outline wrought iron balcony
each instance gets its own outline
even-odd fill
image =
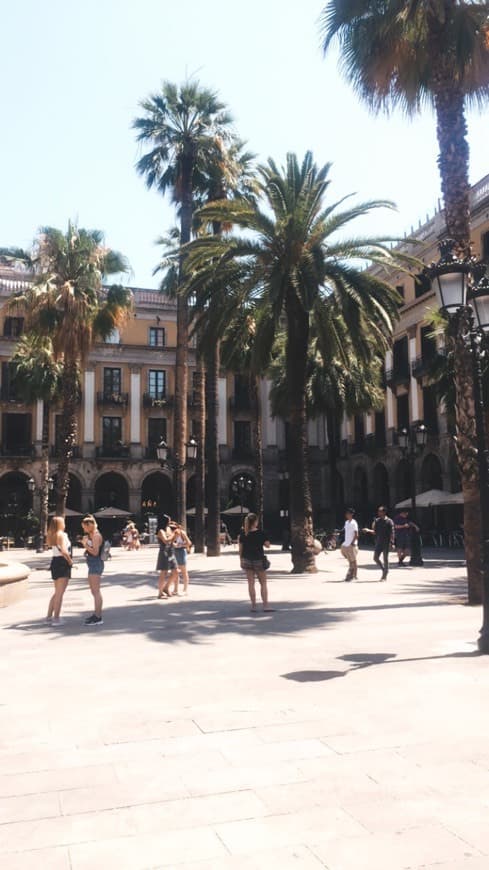
[[[0,397],[1,401],[11,403],[24,404],[24,401],[17,391],[12,385],[6,384],[2,384],[0,391]]]
[[[151,393],[147,392],[143,394],[143,407],[148,408],[168,408],[173,406],[174,397],[169,395],[165,392],[159,392]]]
[[[128,393],[114,392],[108,391],[105,391],[97,393],[97,404],[103,406],[121,407],[124,408],[128,405],[128,400],[129,398]]]
[[[34,454],[34,448],[33,444],[23,445],[14,445],[10,444],[2,444],[1,453],[3,457],[32,457]]]
[[[128,446],[123,444],[119,444],[109,444],[96,447],[96,457],[99,458],[124,459],[130,458],[130,451]]]
[[[385,379],[387,386],[391,387],[397,385],[408,384],[410,380],[410,371],[409,367],[402,366],[402,367],[387,370],[385,374]]]

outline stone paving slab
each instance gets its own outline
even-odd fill
[[[156,601],[155,549],[132,554],[115,551],[104,576],[105,625],[92,631],[81,624],[91,605],[82,559],[66,594],[63,625],[55,628],[42,621],[51,587],[44,555],[20,554],[33,567],[28,598],[0,612],[0,867],[4,870],[53,870],[183,868],[206,870],[325,867],[329,870],[435,870],[488,870],[489,837],[485,820],[489,806],[489,747],[488,660],[475,653],[480,610],[464,606],[463,566],[453,553],[430,552],[425,569],[391,570],[387,584],[380,584],[368,551],[360,553],[360,583],[343,584],[344,564],[339,552],[319,557],[320,573],[310,577],[291,577],[288,554],[271,553],[270,590],[276,613],[251,616],[235,550],[227,550],[220,560],[191,556],[191,596],[164,602]]]

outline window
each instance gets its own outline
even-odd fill
[[[404,285],[400,284],[397,284],[395,288],[399,295],[404,299],[405,293]]]
[[[433,326],[425,326],[421,328],[421,353],[423,362],[429,362],[433,360],[436,355],[437,348],[436,347],[436,341],[433,335]]]
[[[398,430],[404,429],[409,429],[410,424],[409,419],[409,398],[408,394],[397,397],[397,424]]]
[[[375,443],[377,447],[386,447],[386,430],[385,411],[380,411],[375,413]]]
[[[122,417],[103,417],[102,423],[103,431],[103,447],[106,449],[112,449],[115,447],[122,445]]]
[[[248,377],[241,375],[236,375],[234,379],[234,404],[235,410],[247,411],[250,410],[251,405],[250,398],[249,381]]]
[[[482,233],[481,242],[481,257],[485,262],[489,261],[489,232]]]
[[[152,347],[164,347],[166,342],[165,329],[161,327],[149,327],[149,345]]]
[[[365,434],[364,419],[363,414],[359,414],[354,416],[354,444],[358,447],[362,447],[364,443],[365,438]]]
[[[108,336],[106,336],[104,340],[106,344],[120,344],[120,333],[118,329],[114,328]]]
[[[13,378],[13,367],[11,363],[6,362],[2,362],[2,374],[1,397],[4,401],[20,401],[20,397]]]
[[[104,368],[103,379],[103,388],[104,396],[109,397],[113,395],[119,395],[121,392],[121,368]]]
[[[161,400],[166,398],[166,371],[160,370],[150,370],[148,374],[148,393],[152,399]]]
[[[2,454],[7,455],[16,456],[29,455],[32,450],[32,414],[4,413],[2,416]]]
[[[20,317],[6,317],[4,321],[3,336],[5,337],[16,338],[20,336],[23,331],[23,327],[24,319]]]
[[[408,343],[407,335],[403,337],[403,338],[394,342],[393,353],[393,361],[394,377],[398,380],[409,379]]]
[[[438,434],[438,401],[436,393],[436,387],[434,385],[423,388],[423,420],[428,430],[429,434],[434,435]]]
[[[414,276],[415,286],[415,297],[418,298],[427,293],[431,291],[432,287],[431,280],[424,272],[420,272]]]
[[[162,439],[166,441],[167,439],[167,420],[164,418],[148,418],[148,447],[153,450],[159,444]]]
[[[234,426],[234,448],[236,456],[246,457],[251,455],[252,450],[251,447],[251,423],[248,421],[235,421]]]

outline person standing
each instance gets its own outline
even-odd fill
[[[409,519],[409,511],[405,509],[400,511],[398,515],[394,518],[395,534],[395,540],[398,558],[399,567],[404,565],[404,560],[409,553],[410,549],[412,535],[419,532],[419,527]]]
[[[345,513],[344,537],[344,541],[341,547],[341,552],[344,558],[348,561],[349,565],[347,573],[345,578],[345,582],[358,579],[357,573],[358,569],[357,563],[358,553],[358,538],[359,534],[358,523],[354,518],[355,512],[353,508],[348,508]]]
[[[47,619],[52,621],[53,626],[61,623],[60,614],[64,595],[70,578],[73,562],[71,554],[71,544],[65,529],[65,522],[64,517],[56,516],[51,519],[47,535],[47,542],[52,548],[52,556],[50,568],[55,590],[50,600],[48,607]]]
[[[172,583],[174,590],[173,594],[177,594],[178,584],[178,576],[177,563],[173,546],[174,539],[176,534],[176,529],[171,527],[169,515],[164,514],[161,519],[160,528],[157,533],[157,537],[159,541],[159,550],[156,570],[159,571],[158,590],[158,599],[167,598],[171,596],[170,587]]]
[[[189,537],[184,529],[179,525],[175,523],[175,535],[173,541],[173,546],[179,574],[181,574],[183,582],[183,594],[185,597],[188,593],[189,578],[187,566],[187,553],[189,552],[192,545]]]
[[[244,522],[244,527],[239,536],[239,551],[241,567],[245,571],[248,582],[248,589],[251,605],[251,612],[256,613],[255,575],[260,583],[261,596],[264,612],[273,612],[273,608],[269,607],[265,555],[263,547],[270,547],[270,543],[263,531],[258,528],[258,515],[249,512]]]
[[[85,556],[88,568],[88,579],[89,585],[94,601],[94,613],[85,619],[84,624],[88,626],[103,625],[103,620],[102,615],[103,601],[101,591],[101,578],[104,568],[104,563],[101,557],[104,541],[102,536],[98,528],[95,518],[91,515],[86,515],[83,519],[81,524],[84,534],[82,538],[82,544],[85,549]]]
[[[383,506],[379,506],[377,512],[377,516],[374,520],[371,529],[362,530],[375,536],[374,554],[374,561],[382,570],[381,581],[386,581],[389,569],[389,553],[390,547],[394,545],[394,523],[392,519],[387,516],[387,509]],[[383,561],[380,560],[382,555]]]

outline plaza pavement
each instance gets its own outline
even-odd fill
[[[133,554],[117,551],[106,567],[104,627],[87,629],[81,621],[91,608],[82,557],[65,596],[64,625],[55,628],[42,621],[51,589],[46,556],[21,553],[33,568],[28,598],[0,612],[0,869],[5,870],[147,870],[153,868],[208,870],[290,868],[341,870],[489,870],[489,659],[475,654],[481,609],[464,606],[463,566],[458,554],[432,552],[424,569],[392,569],[387,583],[380,583],[368,550],[361,554],[360,582],[342,583],[346,565],[339,553],[320,555],[318,575],[291,577],[289,555],[273,551],[270,587],[276,613],[251,615],[235,550],[226,550],[220,560],[191,556],[191,596],[160,603],[155,597],[154,548]]]

